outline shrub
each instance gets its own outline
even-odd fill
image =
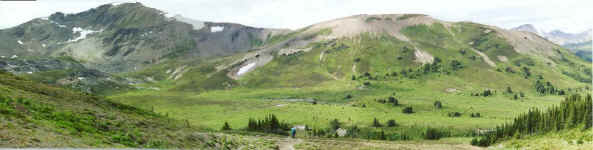
[[[405,107],[402,111],[403,113],[408,114],[414,113],[413,108],[409,106],[407,107]]]
[[[225,122],[221,130],[232,130],[229,124],[227,123],[229,122]]]
[[[453,59],[450,63],[451,68],[454,70],[458,70],[463,68],[463,67],[460,61],[454,60]]]
[[[470,143],[472,145],[476,146],[480,143],[478,143],[478,139],[477,138],[473,138]]]
[[[442,108],[442,103],[439,101],[435,101],[433,105],[434,105],[435,108],[440,109]]]
[[[365,86],[370,86],[372,84],[370,82],[366,81],[362,84]]]
[[[449,112],[448,115],[450,117],[460,117],[461,115],[461,113],[459,112]]]
[[[390,96],[389,98],[388,96],[388,101],[389,103],[393,103],[396,99],[394,97]]]
[[[487,89],[488,90],[484,90],[482,94],[482,96],[486,97],[494,95],[493,94],[493,92],[491,90]]]
[[[434,128],[427,128],[424,135],[424,139],[431,140],[437,140],[441,138],[442,137],[442,133],[436,129]]]
[[[353,97],[351,96],[353,95],[349,94],[347,95],[346,95],[345,99],[351,99]]]
[[[334,130],[336,130],[340,128],[341,126],[341,124],[338,119],[333,119],[335,120],[330,121],[330,123],[329,123],[331,128]]]
[[[382,127],[382,124],[376,119],[378,118],[374,118],[372,126],[375,127]]]
[[[470,117],[477,118],[481,117],[480,113],[471,113]]]
[[[382,130],[379,134],[379,139],[382,140],[386,140],[386,137],[384,131]]]
[[[365,72],[363,75],[367,77],[370,77],[372,75],[368,72]]]
[[[389,121],[388,119],[387,126],[389,127],[393,127],[397,126],[397,124],[395,120],[391,119]]]

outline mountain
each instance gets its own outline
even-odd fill
[[[559,45],[565,45],[570,44],[583,43],[591,41],[592,35],[592,31],[591,29],[584,31],[580,33],[567,33],[560,30],[555,30],[548,32],[543,31],[538,29],[532,25],[530,24],[526,24],[510,29],[513,30],[520,31],[524,31],[534,33],[543,37]]]
[[[131,72],[171,59],[188,59],[197,60],[206,58],[227,56],[247,51],[261,44],[263,39],[274,34],[286,31],[282,30],[256,28],[230,23],[201,22],[177,16],[173,17],[165,12],[144,6],[139,3],[125,3],[116,5],[108,4],[82,12],[74,14],[55,13],[46,18],[38,18],[9,29],[0,30],[0,39],[7,42],[0,43],[0,54],[4,61],[12,59],[37,59],[37,57],[64,58],[71,59],[81,64],[77,68],[85,70],[97,70],[106,73],[103,79],[116,78],[112,74]],[[32,69],[24,71],[33,73],[39,71],[45,72],[61,70],[65,68],[58,67],[43,69]],[[85,91],[104,91],[100,83],[94,83],[84,87],[94,87],[97,89]],[[119,80],[122,85],[135,82]],[[51,82],[66,78],[60,76]],[[9,66],[14,65],[9,62],[3,62]],[[73,79],[78,77],[68,76]]]
[[[591,64],[580,59],[572,52],[534,33],[511,30],[470,22],[453,22],[436,19],[424,14],[364,14],[329,20],[295,30],[270,29],[245,26],[233,23],[216,23],[177,16],[136,3],[126,3],[118,5],[109,4],[76,14],[54,13],[47,19],[39,18],[9,29],[0,30],[0,42],[0,67],[24,79],[54,85],[81,87],[82,91],[101,95],[116,102],[180,119],[209,131],[228,130],[228,126],[233,127],[231,132],[262,134],[281,134],[286,132],[274,125],[310,127],[312,137],[338,137],[337,128],[347,129],[347,137],[381,140],[417,140],[474,135],[472,131],[488,128],[510,121],[515,114],[526,112],[533,107],[544,108],[559,104],[562,96],[589,92],[591,88]],[[391,126],[383,126],[381,122],[390,122]],[[256,119],[266,116],[262,121]]]
[[[550,40],[561,45],[590,42],[593,35],[592,34],[591,29],[588,30],[580,33],[573,34],[571,33],[567,33],[559,30],[555,30],[548,33],[545,37],[546,37]]]
[[[558,30],[554,30],[550,32],[546,32],[539,30],[530,24],[525,24],[511,29],[511,30],[531,32],[541,36],[557,44],[569,49],[574,52],[580,57],[585,60],[591,62],[591,52],[592,30],[590,29],[586,31],[579,33],[574,34],[572,33],[568,33]]]
[[[384,14],[380,15],[358,15],[330,20],[267,38],[260,47],[233,56],[214,58],[204,61],[182,60],[172,60],[126,75],[131,78],[143,79],[148,78],[156,80],[142,85],[160,89],[155,91],[148,89],[113,95],[109,97],[123,103],[144,108],[154,107],[161,111],[192,120],[211,128],[219,128],[226,120],[232,126],[246,126],[246,118],[273,113],[290,122],[325,128],[332,119],[357,118],[354,122],[361,127],[367,127],[366,122],[375,116],[382,119],[403,118],[398,120],[405,129],[416,124],[434,124],[431,120],[440,120],[438,126],[452,126],[464,129],[477,127],[486,128],[497,123],[504,123],[511,114],[523,112],[534,106],[543,107],[558,101],[545,101],[566,94],[583,92],[590,88],[591,76],[591,64],[580,59],[568,50],[532,33],[515,31],[469,22],[451,22],[439,20],[426,15],[416,14]],[[456,121],[448,120],[446,112],[476,112],[487,113],[491,118],[483,118],[488,124],[466,117]],[[432,107],[436,100],[447,102],[451,109],[436,112]],[[404,106],[409,106],[420,112],[413,115],[402,114]],[[394,134],[405,134],[418,139],[422,134],[408,132],[388,131]],[[384,104],[390,96],[406,105]]]
[[[546,35],[545,31],[538,30],[536,27],[531,24],[523,24],[525,25],[521,25],[517,27],[510,29],[513,30],[520,31],[524,31],[534,33],[541,36]]]
[[[268,35],[280,30],[275,30],[249,27],[237,24],[227,23],[202,22],[197,24],[181,17],[171,17],[165,12],[144,6],[139,3],[126,3],[117,5],[107,4],[80,13],[70,14],[56,13],[47,18],[39,18],[0,32],[0,38],[7,41],[13,41],[3,43],[0,48],[3,56],[9,56],[16,55],[20,57],[45,55],[52,56],[69,56],[78,61],[83,62],[87,67],[113,73],[134,71],[158,62],[178,56],[191,57],[196,59],[217,56],[225,56],[250,49],[256,46]]]

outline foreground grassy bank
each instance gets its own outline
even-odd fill
[[[110,101],[103,98],[34,82],[5,72],[0,72],[0,147],[22,148],[29,147],[56,147],[60,148],[73,147],[79,148],[102,147],[109,147],[122,148],[126,147],[147,148],[198,148],[235,149],[241,147],[261,148],[266,149],[274,146],[273,142],[236,135],[214,134],[205,131],[185,122],[173,119],[148,111]]]

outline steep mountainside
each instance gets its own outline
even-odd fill
[[[38,18],[9,29],[0,30],[0,40],[5,41],[0,44],[0,55],[6,70],[16,73],[29,73],[35,75],[41,74],[53,79],[47,83],[56,83],[60,80],[68,80],[80,78],[84,78],[93,83],[84,83],[79,87],[86,91],[93,92],[113,89],[102,82],[108,82],[124,87],[131,83],[135,83],[133,78],[124,80],[116,75],[120,73],[131,72],[169,60],[177,60],[181,59],[194,60],[226,56],[247,51],[261,45],[266,38],[277,33],[285,32],[285,30],[275,30],[249,27],[231,23],[219,23],[198,21],[178,16],[173,17],[165,12],[144,6],[139,3],[126,3],[122,4],[107,4],[77,14],[65,14],[58,12],[46,18]],[[14,63],[21,61],[31,62],[39,58],[57,60],[64,58],[70,59],[83,66],[76,66],[75,70],[95,70],[96,74],[101,74],[100,80],[94,80],[93,77],[73,75],[70,67],[59,64],[43,64],[51,68],[35,68],[25,63]],[[115,82],[103,81],[117,79]],[[16,70],[10,68],[22,68]]]
[[[0,55],[9,57],[14,55],[19,56],[70,56],[90,68],[112,73],[133,71],[162,61],[180,56],[186,56],[196,59],[217,56],[225,56],[240,52],[244,52],[259,45],[270,34],[283,31],[242,26],[238,24],[206,22],[200,25],[178,17],[171,17],[165,12],[144,6],[139,3],[126,3],[117,5],[107,4],[81,13],[71,14],[56,13],[47,18],[39,18],[15,27],[0,31],[0,37],[4,42],[0,44]]]

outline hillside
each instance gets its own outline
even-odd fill
[[[76,147],[151,147],[151,138],[163,141],[158,147],[209,147],[208,141],[195,142],[187,138],[194,131],[212,131],[251,135],[285,136],[292,125],[309,129],[298,134],[303,141],[286,140],[270,137],[274,141],[303,147],[343,149],[342,145],[325,145],[327,137],[331,144],[343,139],[349,145],[377,144],[378,149],[403,143],[402,148],[422,149],[404,142],[444,144],[451,149],[459,148],[473,149],[468,143],[481,129],[494,128],[533,108],[543,109],[560,104],[563,97],[573,94],[590,94],[592,77],[591,63],[582,60],[569,50],[533,33],[511,30],[470,22],[449,22],[421,14],[395,14],[357,15],[321,22],[296,30],[284,30],[250,27],[232,23],[216,23],[177,16],[136,3],[125,3],[120,5],[109,4],[76,14],[56,13],[47,18],[39,18],[9,29],[0,30],[0,40],[13,42],[0,42],[0,67],[18,76],[2,73],[9,80],[27,82],[18,87],[7,81],[5,89],[21,91],[28,101],[47,101],[54,110],[77,112],[95,111],[90,116],[106,116],[108,121],[127,127],[104,131],[85,119],[85,113],[71,113],[83,118],[68,123],[85,123],[85,129],[71,128],[90,133],[81,143],[67,143]],[[239,137],[247,138],[230,149],[254,142],[269,148],[267,138]],[[47,95],[46,89],[27,90],[40,82],[52,85],[39,87],[57,90],[65,95]],[[133,142],[109,140],[115,137],[119,140],[123,131]],[[84,93],[70,92],[53,86],[73,88]],[[16,109],[12,101],[5,101],[5,109]],[[62,126],[49,125],[47,130],[62,130]],[[140,138],[126,132],[135,130],[143,134]],[[361,142],[357,139],[389,141],[399,142]],[[184,121],[176,123],[167,123],[171,118]],[[7,92],[6,96],[17,98],[14,92]],[[104,97],[85,96],[89,93],[99,94]],[[17,125],[14,132],[26,130]],[[98,145],[91,145],[99,140],[104,142]],[[82,105],[70,105],[74,101]]]
[[[579,95],[571,95],[561,102],[559,106],[552,107],[545,110],[537,109],[532,109],[528,112],[520,115],[511,122],[498,126],[491,131],[484,133],[481,137],[472,140],[472,145],[488,146],[504,140],[520,139],[527,138],[533,138],[533,141],[521,141],[529,144],[526,146],[533,148],[538,147],[542,148],[545,146],[528,145],[531,143],[537,143],[540,139],[551,140],[555,140],[562,139],[567,140],[554,144],[548,144],[544,147],[552,148],[561,146],[567,148],[575,149],[575,145],[580,145],[584,147],[576,146],[576,148],[588,149],[593,148],[592,142],[591,129],[593,120],[592,113],[592,107],[593,103],[590,95],[583,97]],[[524,143],[514,142],[510,144],[516,148],[521,148]]]
[[[257,140],[250,140],[240,136],[218,135],[202,132],[197,128],[181,121],[171,119],[156,113],[109,101],[103,98],[78,92],[74,92],[60,88],[41,84],[15,76],[3,71],[0,75],[0,140],[0,147],[10,147],[14,148],[25,147],[76,147],[80,148],[89,147],[134,147],[157,148],[232,148],[245,147],[250,143],[260,143],[265,141]],[[261,144],[259,148],[265,148],[265,144]]]
[[[569,44],[563,46],[575,52],[577,56],[581,57],[581,58],[590,62],[592,61],[592,57],[591,56],[592,52],[591,51],[593,50],[592,47],[592,41],[587,42],[571,44]]]
[[[543,37],[574,52],[576,55],[585,60],[591,62],[591,52],[592,30],[590,29],[586,31],[579,33],[568,33],[558,30],[556,30],[549,32],[542,31],[530,24],[526,24],[510,29],[512,30],[529,32],[534,33]]]
[[[449,136],[468,136],[477,128],[490,128],[507,121],[515,114],[524,112],[533,107],[544,108],[559,103],[562,96],[573,93],[582,93],[590,90],[590,64],[581,60],[571,52],[534,34],[507,30],[474,23],[441,21],[425,15],[360,15],[327,21],[288,33],[272,36],[264,42],[262,47],[246,53],[203,61],[173,61],[126,75],[132,77],[150,77],[158,81],[141,84],[152,89],[134,91],[108,96],[120,102],[144,108],[154,108],[158,112],[167,112],[175,116],[212,128],[221,127],[225,121],[232,126],[247,126],[248,119],[273,114],[293,125],[305,125],[331,135],[330,122],[336,119],[348,128],[360,128],[359,134],[372,139],[380,139],[379,132],[390,135],[390,140],[421,139],[427,128],[439,128]],[[395,120],[399,126],[375,128],[371,124],[374,118],[384,125],[390,120]],[[403,113],[409,107],[413,113]],[[444,107],[435,107],[437,102]]]

